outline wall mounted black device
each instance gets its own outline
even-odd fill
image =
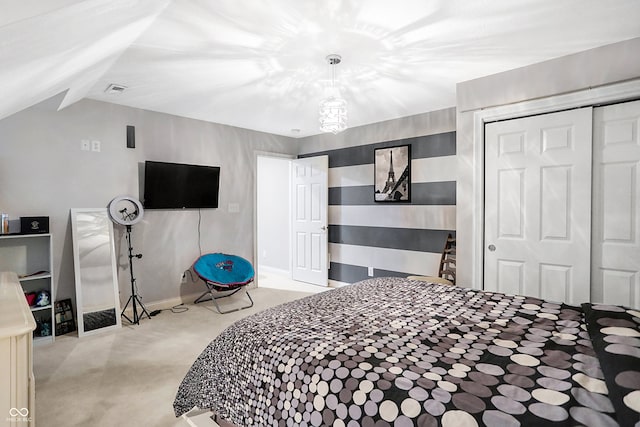
[[[127,148],[135,148],[135,127],[127,124],[126,128]]]

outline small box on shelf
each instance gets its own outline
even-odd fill
[[[20,217],[20,234],[34,234],[49,233],[49,216],[31,216],[29,217]]]

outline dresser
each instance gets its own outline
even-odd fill
[[[25,298],[23,289],[16,274],[11,272],[0,272],[0,426],[28,426],[33,427],[35,423],[35,383],[33,374],[32,361],[33,332],[37,326],[33,314]]]

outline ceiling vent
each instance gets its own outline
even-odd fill
[[[105,93],[110,94],[119,94],[124,92],[127,88],[126,86],[122,85],[115,84],[111,84],[105,89]]]

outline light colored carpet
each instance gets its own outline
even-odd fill
[[[174,416],[172,405],[178,386],[189,368],[208,343],[225,328],[237,320],[267,308],[310,295],[306,293],[260,287],[249,291],[255,302],[254,308],[222,315],[217,313],[210,302],[187,306],[189,310],[183,313],[162,312],[151,319],[142,319],[140,325],[131,326],[124,320],[122,329],[80,339],[73,335],[59,336],[53,344],[34,347],[34,372],[36,380],[36,423],[37,427],[104,426],[175,426],[183,424]],[[222,301],[246,303],[246,297],[242,293]]]

